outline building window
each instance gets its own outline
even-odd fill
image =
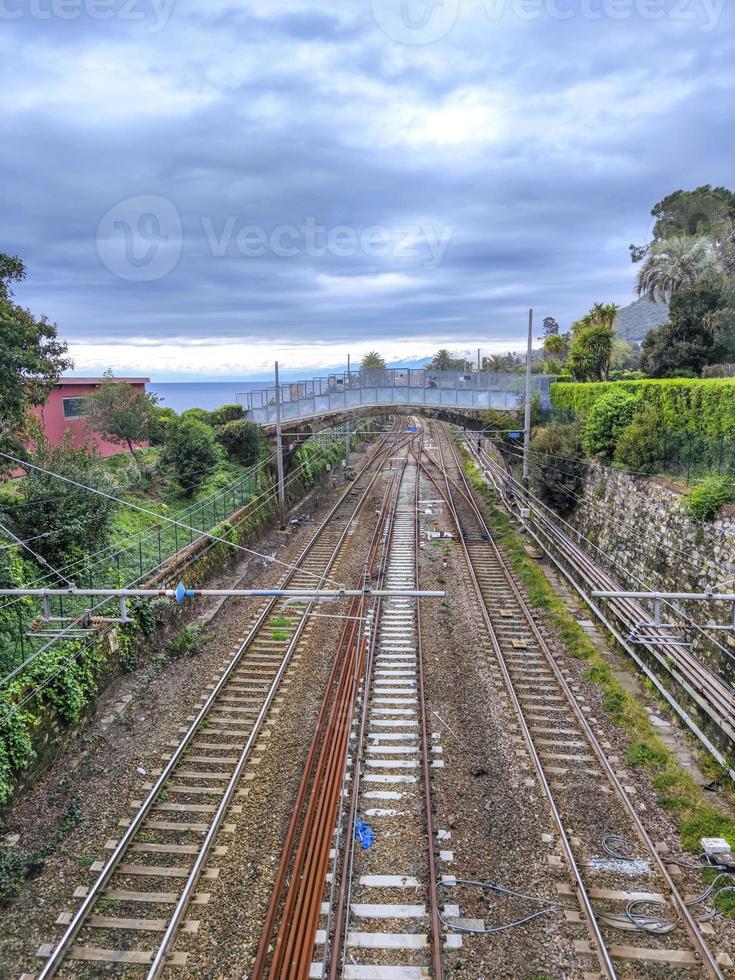
[[[85,397],[67,397],[63,399],[63,408],[64,418],[69,419],[84,417],[88,414],[85,410]]]

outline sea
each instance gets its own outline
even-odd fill
[[[157,395],[161,406],[171,408],[178,413],[190,408],[201,408],[209,411],[226,404],[244,403],[243,393],[253,390],[260,390],[269,386],[267,381],[255,382],[233,382],[217,381],[215,382],[169,382],[151,383],[146,386],[148,392]]]

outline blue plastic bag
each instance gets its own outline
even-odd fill
[[[355,825],[355,838],[361,845],[363,849],[369,849],[374,842],[375,836],[373,829],[370,826],[363,822],[358,820]]]

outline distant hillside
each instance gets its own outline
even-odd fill
[[[668,307],[664,304],[658,304],[642,298],[619,310],[616,323],[616,333],[621,339],[640,342],[649,331],[665,323],[668,317]]]

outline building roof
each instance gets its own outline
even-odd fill
[[[57,382],[57,386],[68,385],[83,385],[100,384],[104,381],[122,382],[138,384],[150,383],[150,378],[146,377],[115,377],[111,378],[101,377],[73,377],[61,376]]]

